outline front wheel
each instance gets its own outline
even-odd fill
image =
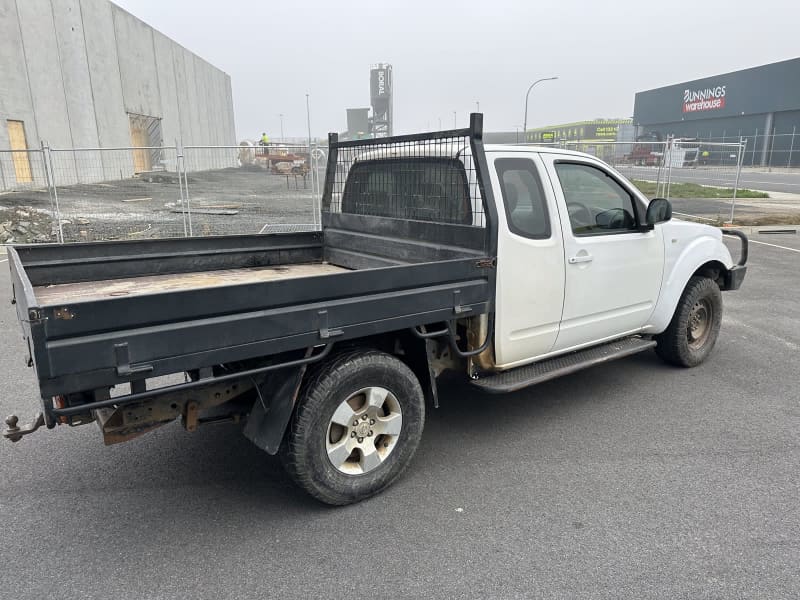
[[[425,418],[424,396],[417,377],[403,362],[383,352],[362,350],[339,355],[310,375],[301,392],[297,409],[280,451],[280,457],[287,472],[297,484],[320,501],[334,505],[343,505],[359,501],[382,491],[397,479],[412,459],[420,440]]]
[[[694,276],[689,281],[682,295],[669,326],[664,332],[655,336],[657,343],[656,352],[664,361],[678,366],[693,367],[703,362],[713,349],[719,333],[722,317],[722,297],[720,289],[716,282],[706,277]]]

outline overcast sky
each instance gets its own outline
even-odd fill
[[[535,79],[557,75],[560,80],[540,83],[531,94],[528,127],[591,119],[632,116],[634,92],[798,56],[799,0],[607,0],[436,1],[266,0],[114,0],[116,3],[231,75],[238,138],[256,138],[262,130],[279,137],[279,114],[283,112],[286,136],[306,135],[305,93],[310,93],[313,136],[346,129],[346,107],[369,107],[369,66],[376,62],[393,64],[395,133],[405,133],[453,125],[455,110],[458,126],[465,126],[478,101],[488,130],[511,130],[522,126],[525,90]]]

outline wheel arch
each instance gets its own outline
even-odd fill
[[[431,367],[428,346],[433,341],[420,339],[405,330],[338,343],[330,355],[323,360],[308,367],[297,367],[278,371],[263,383],[244,428],[244,435],[261,449],[272,455],[276,454],[285,436],[292,416],[296,412],[298,395],[303,386],[315,373],[344,352],[377,350],[396,357],[408,366],[418,379],[426,401],[438,407],[438,396],[434,374]],[[265,408],[262,398],[267,400]]]
[[[678,256],[672,259],[668,255],[664,273],[665,278],[660,295],[646,331],[648,333],[661,333],[666,329],[670,322],[680,299],[691,277],[696,276],[708,277],[717,283],[723,290],[724,278],[733,263],[730,254],[721,241],[710,235],[704,235],[686,246]]]
[[[706,277],[714,281],[722,288],[724,284],[724,275],[728,269],[720,260],[714,259],[706,262],[700,266],[693,272],[691,276],[699,276]]]

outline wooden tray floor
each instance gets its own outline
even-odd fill
[[[115,297],[151,294],[192,289],[261,282],[346,272],[348,269],[325,263],[314,264],[280,265],[265,267],[244,268],[188,273],[168,274],[119,279],[39,286],[34,288],[35,295],[40,305],[59,305],[77,301],[89,301]]]

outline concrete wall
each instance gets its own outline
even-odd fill
[[[178,139],[185,145],[236,145],[231,85],[229,76],[107,0],[0,0],[0,151],[10,148],[6,120],[24,120],[28,148],[38,148],[42,139],[54,148],[99,148],[126,147],[131,145],[128,113],[160,118],[164,145],[174,145]],[[60,184],[110,179],[132,174],[133,164],[123,153],[86,152],[54,154],[54,168]],[[12,187],[0,177],[0,188]]]

